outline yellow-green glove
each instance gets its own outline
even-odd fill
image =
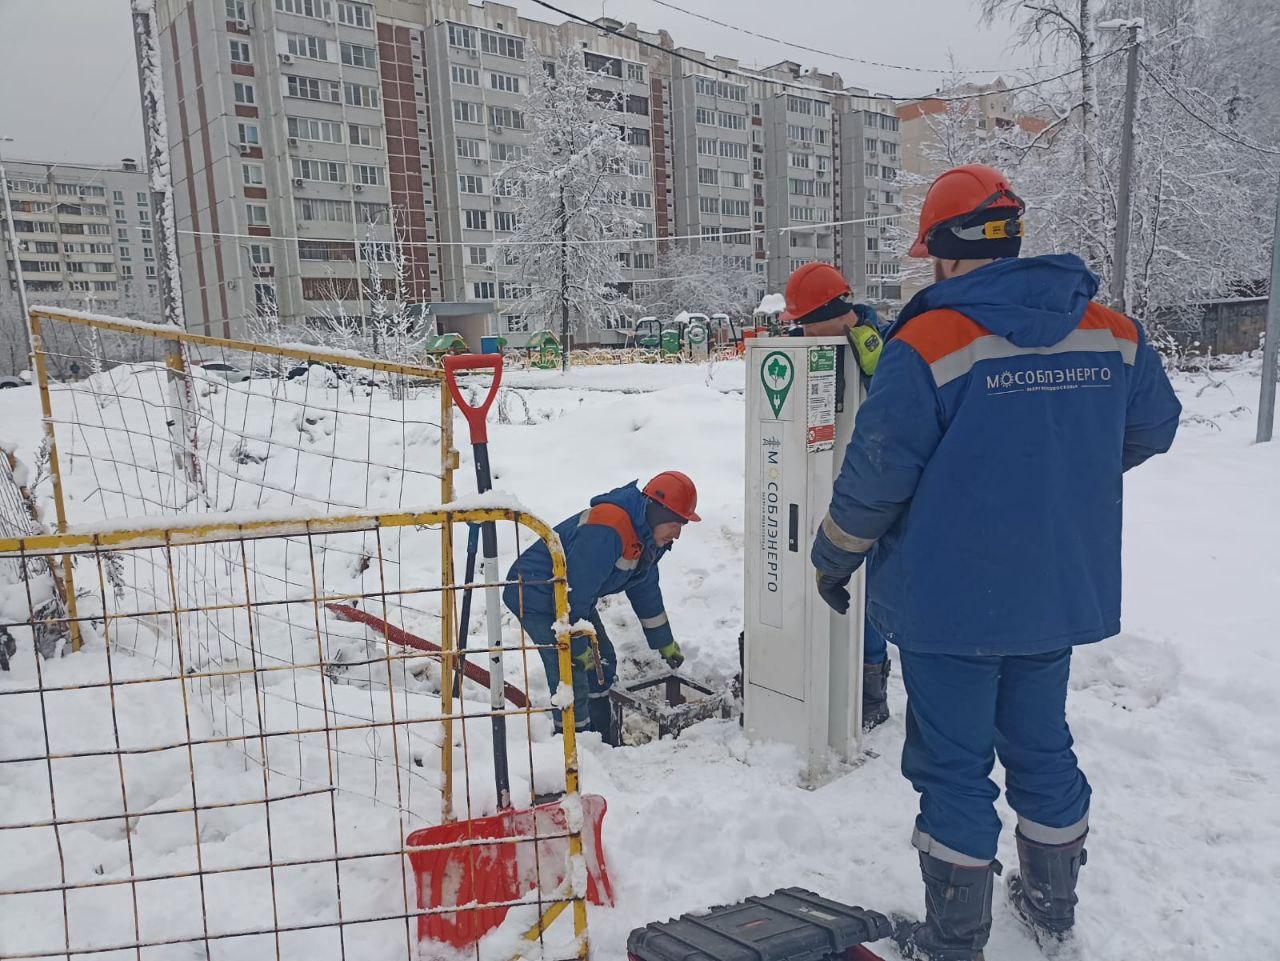
[[[670,668],[677,669],[683,664],[685,659],[677,642],[674,640],[657,651]]]
[[[883,340],[879,333],[872,327],[860,324],[847,330],[847,337],[857,357],[859,367],[866,376],[871,377],[875,373],[883,346]]]

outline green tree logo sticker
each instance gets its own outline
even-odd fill
[[[761,380],[775,418],[779,416],[789,391],[794,381],[794,365],[789,356],[781,351],[775,351],[765,356],[761,366]]]

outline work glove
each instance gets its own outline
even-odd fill
[[[883,339],[874,326],[861,323],[847,330],[847,337],[857,358],[859,367],[863,374],[870,378],[875,372],[883,347]]]
[[[683,654],[677,642],[673,640],[668,644],[659,649],[658,653],[671,669],[675,670],[681,667],[685,659]]]
[[[853,574],[832,574],[817,570],[816,575],[817,589],[820,596],[835,612],[842,615],[847,614],[850,602],[850,594],[847,588]]]
[[[573,663],[584,671],[588,672],[594,670],[596,666],[596,660],[595,653],[589,645],[586,649],[572,658]]]

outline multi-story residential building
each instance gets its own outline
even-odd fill
[[[126,316],[151,322],[160,320],[156,249],[153,241],[148,177],[135,161],[126,159],[117,166],[92,167],[77,164],[7,161],[5,165],[20,262],[29,302]],[[0,352],[0,371],[8,373],[27,367],[27,342],[17,289],[17,274],[3,212],[0,208],[6,282],[0,284],[0,326],[4,347]]]
[[[907,180],[903,192],[910,209],[918,209],[929,184],[949,163],[947,152],[956,154],[951,160],[962,160],[975,153],[983,141],[1001,131],[1019,127],[1033,135],[1043,130],[1047,124],[1041,117],[1018,114],[1014,97],[1001,78],[986,84],[969,83],[937,92],[936,96],[900,104],[896,110],[901,126],[902,167]],[[904,274],[903,297],[909,297],[932,280],[927,271],[916,269]]]
[[[619,108],[619,122],[636,151],[631,170],[640,181],[628,194],[650,236],[658,231],[654,183],[652,81],[632,42],[575,24],[554,25],[522,18],[512,6],[458,0],[162,0],[158,3],[184,293],[189,325],[220,334],[243,333],[248,317],[277,309],[284,323],[322,323],[338,304],[351,317],[369,317],[373,274],[390,283],[388,259],[403,251],[412,298],[446,330],[456,330],[476,344],[480,333],[521,333],[523,319],[500,314],[511,281],[493,246],[514,227],[515,208],[498,173],[528,142],[524,110],[531,58],[551,58],[564,43],[582,47],[588,66],[601,72],[599,96]],[[653,275],[655,251],[637,245],[620,253],[626,284],[642,284]]]
[[[322,323],[338,306],[350,317],[368,317],[373,276],[388,284],[395,251],[403,251],[411,298],[444,329],[463,333],[471,343],[487,332],[521,336],[527,323],[510,312],[514,278],[499,246],[515,225],[517,206],[500,172],[525,149],[531,135],[525,115],[531,62],[540,66],[571,45],[599,75],[594,95],[618,111],[618,124],[635,151],[630,167],[638,182],[628,193],[648,239],[618,250],[626,290],[644,306],[669,237],[682,237],[758,272],[762,289],[780,290],[792,268],[812,259],[832,260],[871,299],[894,299],[898,291],[867,217],[897,213],[898,124],[887,101],[790,62],[751,72],[730,59],[677,47],[667,32],[641,33],[634,25],[602,20],[610,32],[571,22],[556,25],[523,17],[509,4],[458,0],[158,0],[185,305],[190,326],[218,334],[242,334],[251,315],[277,311],[285,323]]]
[[[751,85],[745,80],[696,65],[685,59],[671,57],[672,175],[675,234],[685,246],[721,256],[736,266],[752,270],[753,256],[752,229],[763,226],[763,211],[756,203],[752,140],[754,129]],[[710,62],[731,72],[738,69],[737,61],[717,57]],[[682,49],[677,53],[703,61],[708,61],[701,51]]]

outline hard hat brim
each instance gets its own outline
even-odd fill
[[[926,241],[922,236],[913,243],[908,252],[908,256],[915,258],[928,258],[931,256],[928,250]]]

